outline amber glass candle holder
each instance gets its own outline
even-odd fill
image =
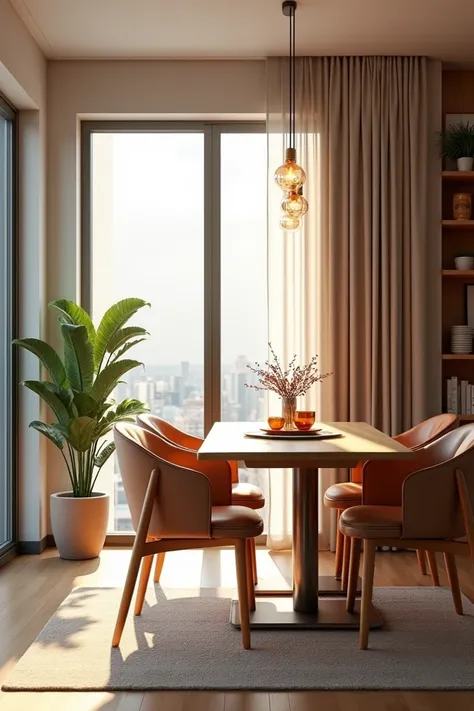
[[[285,422],[285,418],[281,416],[271,416],[267,419],[269,427],[273,430],[281,430],[283,427]]]
[[[296,411],[294,418],[294,424],[298,430],[310,430],[315,422],[315,411],[305,411]]]

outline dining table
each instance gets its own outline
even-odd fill
[[[361,461],[405,459],[416,456],[413,451],[365,422],[321,422],[313,426],[320,431],[317,438],[313,432],[292,436],[285,433],[267,433],[265,423],[245,422],[215,422],[197,453],[198,459],[211,460],[243,461],[248,468],[275,469],[291,468],[293,472],[292,484],[293,542],[292,588],[287,595],[271,591],[256,598],[256,609],[252,611],[250,620],[252,628],[353,629],[359,627],[359,611],[357,603],[354,612],[347,612],[345,599],[334,594],[336,588],[328,582],[329,576],[319,576],[318,564],[319,546],[319,470],[323,468],[353,468]],[[231,609],[231,622],[236,628],[240,626],[238,601],[233,599]],[[373,605],[370,616],[370,628],[382,627],[382,619]]]

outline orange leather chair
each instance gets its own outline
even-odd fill
[[[376,546],[382,546],[411,548],[443,553],[455,609],[459,615],[463,612],[455,559],[455,555],[470,555],[474,564],[474,423],[450,432],[419,451],[416,460],[384,462],[383,473],[375,462],[367,462],[363,468],[363,505],[349,508],[342,512],[339,523],[342,533],[351,543],[351,558],[347,598],[347,608],[351,613],[354,609],[362,541],[364,541],[364,560],[361,607],[360,648],[365,650],[368,646],[369,614],[372,597]],[[458,539],[467,535],[467,543]]]
[[[424,447],[448,432],[458,427],[459,423],[458,417],[453,414],[442,414],[433,417],[394,437],[398,441],[405,446],[415,450]],[[328,488],[324,497],[324,503],[327,507],[337,509],[337,524],[342,512],[350,507],[362,504],[362,470],[365,463],[361,462],[358,466],[351,470],[351,481],[334,485]],[[349,544],[345,545],[344,538],[338,525],[337,528],[335,578],[340,579],[342,574],[342,587],[346,590],[349,571],[349,563],[350,551]],[[439,579],[435,557],[432,553],[427,553],[431,576],[435,585],[439,585]],[[416,551],[422,574],[426,574],[425,554],[421,551]],[[381,476],[380,485],[385,487],[385,479]],[[383,471],[383,463],[379,462],[377,466]]]
[[[244,648],[250,649],[249,609],[255,609],[255,592],[249,565],[250,551],[248,541],[263,532],[263,522],[258,513],[246,507],[231,505],[231,472],[217,462],[198,462],[194,454],[178,447],[134,424],[120,423],[115,426],[114,435],[121,474],[136,536],[111,646],[118,647],[120,641],[141,564],[141,572],[135,607],[135,615],[141,614],[154,554],[163,555],[167,551],[230,545],[235,547],[242,640]]]
[[[146,414],[137,416],[137,421],[140,426],[156,434],[177,446],[196,453],[203,443],[202,439],[186,433],[180,430],[164,420],[154,415]],[[265,503],[264,495],[260,488],[249,483],[239,482],[238,477],[238,465],[236,461],[226,462],[231,469],[232,491],[231,505],[245,506],[254,510],[258,510],[264,507]],[[252,571],[255,585],[257,582],[257,571],[256,562],[255,539],[252,539],[250,544],[251,550],[251,557]],[[155,570],[154,581],[158,583],[164,558],[162,561],[158,559]]]

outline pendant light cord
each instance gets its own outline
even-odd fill
[[[296,120],[296,58],[295,54],[296,50],[295,18],[296,8],[293,8],[290,20],[292,35],[292,47],[291,51],[292,57],[292,105],[293,127],[293,145],[292,147],[296,149],[296,132],[295,128]]]
[[[294,8],[291,8],[289,18],[289,147],[294,148],[293,135],[294,137],[294,112],[293,99],[294,95],[293,91],[294,73],[293,65],[294,53],[293,40],[294,42]]]

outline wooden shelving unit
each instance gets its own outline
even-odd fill
[[[454,260],[456,256],[474,254],[474,219],[464,221],[451,219],[453,194],[457,192],[465,192],[474,193],[474,172],[443,171],[441,175],[442,181],[442,218],[441,226],[443,238],[442,243],[442,267],[441,271],[442,285],[442,393],[443,411],[447,409],[446,383],[449,378],[457,375],[459,383],[462,379],[474,384],[474,354],[451,354],[451,326],[467,323],[466,286],[474,283],[474,270],[458,270],[454,268]],[[460,415],[461,422],[474,422],[474,415]]]

